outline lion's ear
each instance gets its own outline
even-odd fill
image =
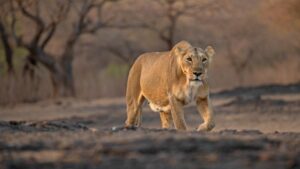
[[[215,51],[211,46],[207,46],[205,50],[205,52],[209,58],[210,62],[211,61],[213,56],[215,55]]]
[[[191,44],[186,41],[181,41],[175,45],[172,49],[172,52],[174,52],[174,54],[178,56],[178,55],[180,56],[184,55],[187,51],[189,49],[192,47]]]

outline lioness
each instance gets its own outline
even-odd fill
[[[141,108],[145,99],[147,99],[152,110],[160,113],[161,122],[162,128],[169,128],[172,117],[174,125],[177,130],[186,130],[187,128],[184,117],[183,106],[194,101],[196,101],[198,111],[201,115],[205,123],[200,124],[197,130],[200,131],[211,131],[214,127],[213,113],[212,111],[209,96],[209,86],[207,81],[208,75],[208,69],[213,56],[215,53],[213,48],[209,46],[204,50],[200,48],[194,47],[186,41],[181,41],[174,46],[171,51],[163,52],[145,53],[138,57],[129,72],[126,95],[127,111],[127,119],[125,123],[125,127],[141,126]]]

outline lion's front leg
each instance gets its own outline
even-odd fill
[[[197,130],[200,131],[208,131],[212,130],[215,126],[214,120],[213,117],[213,112],[212,110],[210,100],[208,95],[207,97],[203,98],[198,98],[196,104],[197,102],[197,109],[199,113],[202,117],[204,121],[202,124],[200,124]]]
[[[187,129],[186,124],[184,117],[183,107],[182,103],[175,98],[176,97],[169,96],[169,99],[171,107],[171,113],[173,120],[174,125],[177,130],[185,130]]]

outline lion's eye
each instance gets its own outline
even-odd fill
[[[191,56],[190,58],[189,56],[186,60],[189,62],[193,61],[192,60]]]
[[[202,62],[206,62],[207,60],[208,59],[204,58],[203,57]]]

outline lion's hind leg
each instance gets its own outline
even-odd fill
[[[141,124],[141,122],[142,106],[145,99],[143,95],[141,93],[135,96],[131,96],[127,97],[127,119],[125,123],[125,127],[139,127]]]
[[[127,114],[127,118],[125,123],[125,127],[131,127],[140,126],[141,124],[141,112],[142,105],[145,99],[143,95],[142,96],[142,91],[140,83],[141,70],[141,66],[139,62],[137,60],[132,67],[129,73],[127,87],[126,94]]]
[[[135,126],[140,127],[142,122],[142,106],[145,99],[142,95],[138,102],[138,106],[137,113],[135,120]]]
[[[165,129],[169,129],[171,124],[172,116],[171,118],[171,113],[169,112],[162,112],[164,111],[160,112],[160,116],[162,128]]]

